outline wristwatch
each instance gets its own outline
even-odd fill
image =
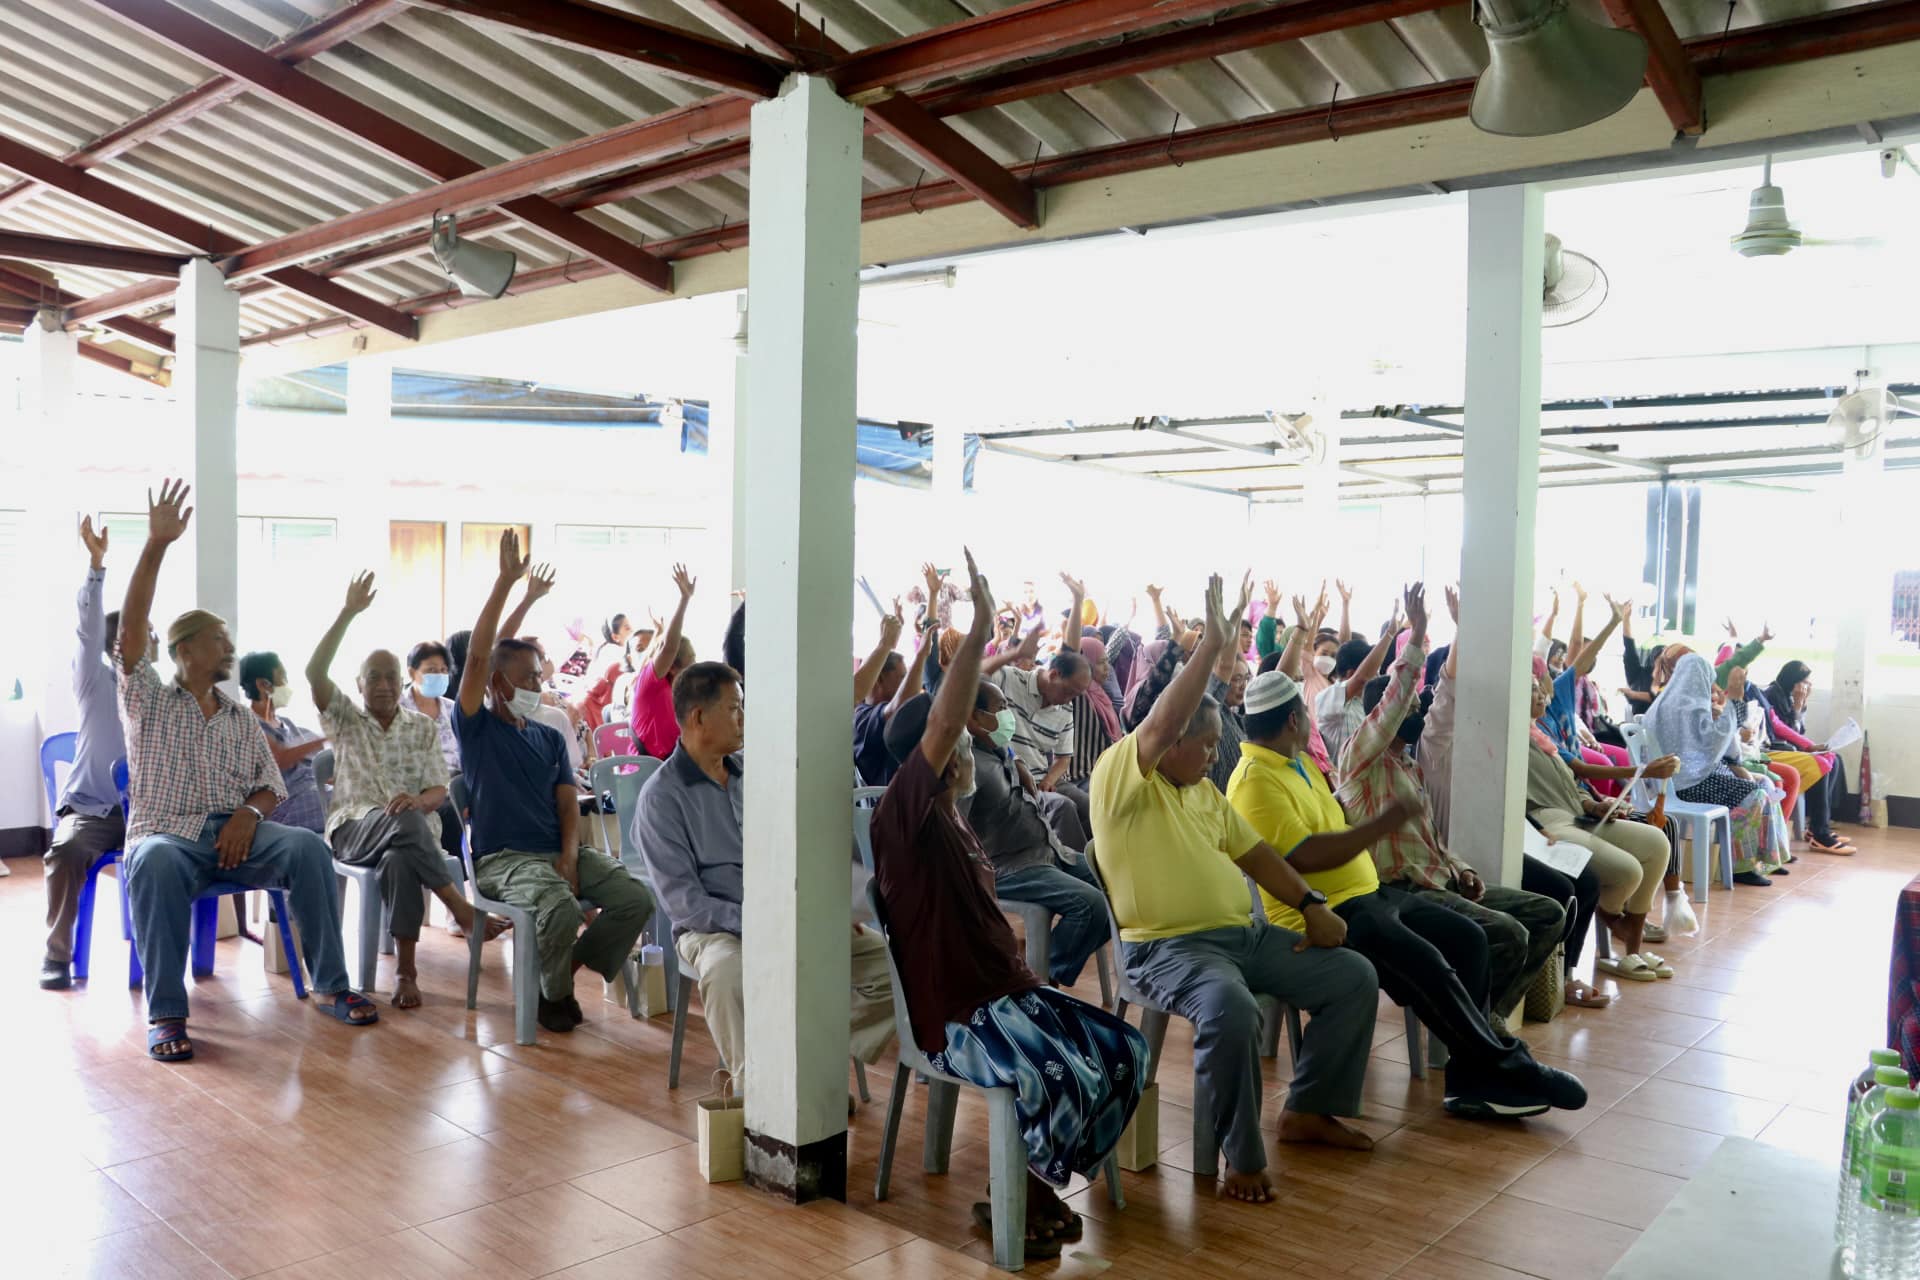
[[[1328,902],[1327,896],[1316,889],[1309,888],[1294,909],[1302,913],[1307,909],[1313,906],[1325,906]]]

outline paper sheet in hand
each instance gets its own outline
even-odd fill
[[[1854,718],[1850,717],[1829,735],[1825,743],[1829,750],[1837,752],[1857,742],[1864,736],[1861,727]]]
[[[863,575],[857,579],[857,584],[879,616],[883,618],[888,616],[887,612]]]
[[[1571,878],[1578,878],[1592,855],[1588,849],[1564,840],[1549,843],[1545,835],[1527,822],[1523,827],[1523,850],[1525,854]]]
[[[1624,808],[1629,805],[1637,787],[1645,779],[1646,763],[1636,766],[1633,776],[1622,784],[1619,794],[1612,798],[1600,817],[1599,822],[1603,823],[1615,817]]]

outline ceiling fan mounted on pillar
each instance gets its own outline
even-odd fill
[[[1470,118],[1481,131],[1507,136],[1544,136],[1572,130],[1602,120],[1628,105],[1643,84],[1648,58],[1646,42],[1634,32],[1600,26],[1569,12],[1567,0],[1474,0],[1475,17],[1488,39],[1489,64],[1476,83],[1470,106]]]

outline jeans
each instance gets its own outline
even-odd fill
[[[1195,1097],[1205,1095],[1226,1161],[1236,1173],[1256,1173],[1268,1163],[1259,1118],[1262,1090],[1258,1044],[1259,1014],[1254,992],[1269,994],[1309,1015],[1285,1108],[1305,1114],[1357,1116],[1376,1014],[1378,985],[1373,968],[1359,953],[1346,948],[1293,950],[1302,935],[1258,920],[1254,923],[1122,946],[1128,975],[1155,1003],[1194,1024]]]
[[[998,898],[1041,905],[1059,917],[1050,934],[1049,975],[1040,975],[1065,988],[1074,985],[1087,962],[1110,937],[1104,900],[1084,862],[1056,862],[1025,868],[995,876],[995,893]]]
[[[214,882],[227,882],[261,889],[284,888],[293,923],[297,926],[313,993],[323,997],[348,990],[338,893],[328,845],[318,833],[269,821],[258,824],[248,856],[231,869],[219,870],[215,840],[232,815],[216,814],[207,819],[197,841],[166,834],[147,835],[126,857],[124,870],[138,953],[144,973],[149,1020],[184,1019],[189,1014],[185,986],[193,901]]]

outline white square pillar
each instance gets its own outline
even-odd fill
[[[748,369],[748,297],[744,292],[737,297],[733,328],[729,343],[734,356],[721,371],[710,402],[708,426],[709,456],[717,482],[731,486],[725,547],[716,549],[714,568],[724,572],[729,592],[745,590],[746,515],[745,472],[743,467]]]
[[[58,309],[45,309],[25,328],[21,389],[22,414],[14,454],[21,486],[0,498],[0,502],[19,494],[31,513],[30,544],[41,553],[27,558],[39,567],[20,613],[28,629],[23,653],[44,655],[37,689],[43,735],[77,728],[77,712],[71,692],[74,651],[73,602],[86,569],[86,558],[76,535],[76,524],[83,507],[98,513],[99,493],[82,493],[77,466],[63,446],[75,428],[78,335],[63,329]],[[128,553],[116,549],[109,562],[116,567],[132,564]],[[3,694],[12,693],[9,679]]]
[[[1544,242],[1543,200],[1537,186],[1513,186],[1469,192],[1467,351],[1466,355],[1460,656],[1449,843],[1450,851],[1475,867],[1488,882],[1517,886],[1521,873],[1532,647],[1531,608],[1539,470],[1541,314]]]
[[[182,267],[173,326],[176,343],[172,382],[178,412],[183,416],[193,445],[192,540],[196,606],[225,617],[237,645],[246,648],[238,606],[237,420],[239,404],[238,297],[227,286],[225,278],[209,260],[195,258]],[[155,626],[164,636],[169,619],[155,618]]]
[[[753,107],[750,197],[754,231],[749,250],[751,449],[739,452],[746,502],[746,587],[749,598],[743,933],[745,1013],[751,1039],[746,1082],[746,1179],[792,1200],[845,1199],[848,1050],[852,736],[853,498],[862,114],[819,77],[793,76],[776,97]]]
[[[1836,629],[1830,707],[1826,723],[1810,726],[1817,737],[1826,734],[1852,716],[1870,733],[1874,726],[1869,709],[1877,651],[1890,629],[1893,569],[1888,531],[1900,527],[1900,522],[1888,518],[1883,439],[1879,432],[1892,424],[1865,423],[1872,437],[1865,443],[1842,449],[1842,484],[1836,495],[1836,545],[1849,550],[1834,560],[1833,598],[1841,603]],[[1842,751],[1855,795],[1860,791],[1861,744]],[[1884,818],[1884,793],[1876,783],[1873,819],[1877,826]],[[1832,815],[1843,822],[1857,822],[1860,813],[1851,810]]]

